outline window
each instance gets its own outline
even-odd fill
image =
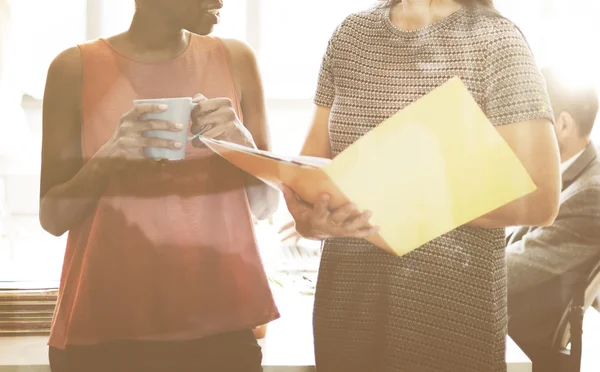
[[[345,17],[353,12],[366,9],[375,3],[371,0],[356,0],[334,1],[312,0],[297,1],[289,0],[261,0],[260,5],[260,22],[262,26],[260,30],[259,48],[260,62],[263,69],[267,96],[280,99],[291,98],[311,99],[314,92],[321,59],[328,41],[336,27]]]
[[[53,280],[58,278],[64,247],[64,238],[54,238],[43,232],[37,221],[39,156],[41,139],[41,103],[48,64],[61,50],[89,39],[109,36],[126,30],[134,11],[134,0],[0,0],[0,110],[2,114],[0,144],[0,280]],[[322,55],[335,27],[350,13],[370,7],[377,0],[224,0],[221,22],[214,31],[217,35],[245,40],[256,50],[264,80],[274,151],[292,155],[299,152],[311,118],[312,102]],[[499,10],[521,27],[533,49],[540,65],[557,64],[564,66],[566,71],[600,87],[599,61],[600,55],[595,36],[600,34],[600,3],[583,0],[562,1],[558,0],[495,0]],[[600,123],[593,133],[595,141],[600,144]]]
[[[88,0],[88,3],[92,3],[99,12],[89,12],[89,16],[88,20],[96,24],[100,25],[99,29],[93,30],[94,36],[108,37],[127,30],[131,21],[135,9],[133,0]],[[244,40],[246,39],[246,0],[225,0],[224,7],[221,12],[221,23],[215,27],[215,33],[221,37],[234,38]]]
[[[12,25],[9,37],[12,41],[11,53],[6,56],[12,58],[18,66],[14,71],[17,75],[22,91],[37,98],[42,98],[47,68],[52,59],[61,51],[85,40],[85,2],[78,0],[41,1],[37,0],[11,0],[10,5]],[[62,11],[56,12],[57,6]]]
[[[2,133],[0,137],[0,280],[38,280],[57,279],[64,250],[64,238],[52,238],[42,230],[38,222],[39,155],[41,140],[41,122],[40,107],[36,100],[43,96],[44,84],[49,63],[61,51],[85,40],[86,23],[85,16],[85,2],[78,0],[41,1],[37,0],[0,0],[2,39],[0,55],[0,111],[5,119],[0,122]]]
[[[556,0],[529,0],[525,2],[516,0],[499,0],[494,1],[501,12],[521,27],[541,67],[554,66],[560,69],[566,79],[576,84],[590,84],[600,91],[600,47],[597,42],[597,37],[600,33],[600,24],[598,20],[600,13],[600,3],[586,0],[575,0],[567,2]],[[600,116],[596,121],[592,137],[596,144],[600,144]]]

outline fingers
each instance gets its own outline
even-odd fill
[[[329,215],[330,220],[334,225],[338,226],[346,222],[356,211],[356,206],[353,204],[346,204],[335,211]]]
[[[373,227],[366,229],[362,229],[353,233],[352,237],[356,238],[363,239],[369,238],[375,235],[380,231],[380,227]]]
[[[125,117],[131,120],[138,120],[142,115],[150,113],[159,113],[164,112],[168,109],[168,105],[163,104],[141,103],[135,105],[129,112],[125,114],[124,118]]]
[[[193,123],[191,129],[192,134],[202,133],[206,136],[212,138],[216,138],[229,130],[234,129],[236,125],[237,116],[234,110],[229,106],[222,106],[213,111],[201,112],[192,114]]]
[[[117,152],[121,153],[122,157],[131,158],[131,157],[136,158],[144,157],[144,148],[155,148],[178,149],[182,148],[182,144],[172,140],[150,137],[140,137],[138,138],[125,136],[119,138],[117,142]]]
[[[295,227],[295,222],[293,221],[291,221],[279,228],[278,233],[282,233],[287,230],[291,229]]]
[[[281,237],[280,241],[283,242],[293,239],[294,241],[298,241],[300,239],[299,235],[296,231],[295,229],[294,229],[282,237]]]
[[[348,232],[350,236],[357,238],[368,238],[376,234],[380,231],[380,227],[376,226],[372,226],[369,221],[372,216],[372,212],[368,211],[362,212],[362,214],[355,218],[345,227]]]
[[[320,196],[313,209],[313,216],[315,220],[326,220],[329,216],[329,207],[330,197],[328,194],[324,194]]]
[[[326,194],[322,195],[312,208],[299,200],[293,190],[284,185],[283,192],[288,208],[293,216],[303,215],[310,223],[313,230],[320,232],[324,236],[341,237],[367,238],[377,233],[380,229],[369,224],[372,213],[368,211],[354,217],[357,213],[357,206],[351,203],[343,206],[332,212],[329,211],[330,205],[330,196]],[[294,227],[294,222],[291,222],[280,228],[279,234]],[[287,233],[285,240],[294,236],[294,231]]]
[[[217,98],[209,99],[199,94],[194,97],[193,101],[197,104],[192,113],[197,116],[202,116],[213,112],[218,110],[222,108],[232,108],[233,106],[231,99],[227,98]]]
[[[141,120],[135,122],[136,129],[140,131],[154,130],[171,131],[181,131],[184,127],[184,125],[180,123],[174,123],[169,121],[159,120]]]
[[[205,96],[199,93],[193,97],[192,103],[198,103],[209,99],[205,97]]]
[[[281,242],[285,242],[289,240],[294,240],[292,241],[297,242],[300,238],[300,236],[296,229],[296,224],[294,220],[293,220],[289,222],[280,227],[279,231],[278,229],[278,234],[280,234],[280,240]]]
[[[166,139],[151,137],[142,138],[139,143],[141,147],[152,148],[158,148],[177,149],[181,149],[184,145],[180,142]]]
[[[365,211],[357,217],[352,220],[347,224],[346,228],[350,231],[358,231],[364,229],[368,229],[372,227],[369,222],[369,221],[372,216],[372,212],[368,211]]]

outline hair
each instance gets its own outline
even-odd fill
[[[493,0],[453,0],[458,3],[465,6],[474,7],[483,7],[493,9],[495,9],[493,2]],[[403,1],[401,0],[380,0],[380,5],[385,7],[394,5]]]
[[[567,77],[563,76],[554,68],[543,68],[542,73],[546,81],[547,89],[552,108],[556,116],[563,112],[567,112],[575,121],[579,128],[579,132],[580,136],[585,137],[590,135],[593,129],[599,109],[599,99],[598,94],[592,85],[578,85],[571,83]]]

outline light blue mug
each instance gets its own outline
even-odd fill
[[[178,124],[182,124],[183,128],[179,131],[150,130],[143,133],[147,137],[159,138],[171,140],[182,143],[182,147],[178,149],[158,148],[153,148],[149,147],[144,149],[144,154],[149,158],[157,160],[181,160],[185,158],[186,148],[188,142],[198,137],[201,133],[194,135],[189,135],[190,125],[191,113],[196,104],[192,102],[192,98],[186,97],[181,98],[145,99],[133,101],[134,106],[141,104],[162,104],[167,105],[167,110],[160,113],[153,113],[145,114],[140,118],[143,120],[163,120]]]

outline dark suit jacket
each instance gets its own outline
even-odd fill
[[[594,145],[590,143],[584,152],[564,173],[559,212],[555,222],[549,227],[520,227],[509,236],[507,250],[509,335],[518,342],[532,342],[549,347],[552,335],[570,298],[574,284],[584,270],[600,257],[600,160]]]

